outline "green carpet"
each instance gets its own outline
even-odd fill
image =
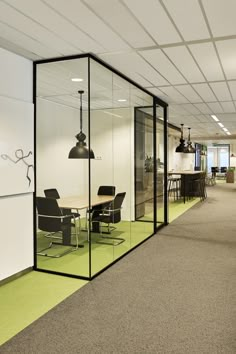
[[[112,237],[124,238],[126,240],[119,245],[115,246],[98,243],[96,242],[101,239],[101,235],[96,233],[91,233],[91,238],[92,242],[91,247],[91,274],[94,275],[113,262],[148,237],[153,233],[153,224],[146,222],[137,222],[121,221],[116,230],[112,231]],[[81,231],[79,237],[79,243],[84,245],[84,248],[80,248],[59,258],[51,258],[43,256],[37,256],[37,267],[41,269],[56,271],[64,273],[82,276],[89,277],[89,245],[87,239],[87,232]],[[38,249],[41,250],[49,244],[50,240],[44,237],[44,235],[41,231],[38,235]],[[63,246],[58,250],[59,245],[55,247],[58,249],[54,252],[63,251]],[[47,253],[51,254],[55,251],[51,250]],[[75,243],[75,239],[73,237],[71,242]]]
[[[87,283],[86,281],[37,272],[33,271],[25,275],[0,287],[0,345],[5,342],[40,317],[77,290]]]

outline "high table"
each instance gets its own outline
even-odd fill
[[[110,202],[114,199],[114,196],[102,195],[92,195],[91,198],[91,202],[89,205],[89,200],[88,196],[70,196],[58,199],[57,201],[60,208],[73,209],[74,209],[78,212],[83,209],[88,209],[91,207],[103,204]],[[67,233],[63,235],[63,244],[70,244],[71,240],[71,235]]]
[[[180,175],[181,177],[181,193],[183,196],[183,200],[185,204],[186,197],[188,190],[188,186],[189,182],[195,179],[198,179],[202,172],[204,171],[200,171],[180,170],[173,170],[168,172],[169,175]]]

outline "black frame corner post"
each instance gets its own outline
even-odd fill
[[[90,92],[91,76],[90,78],[91,70],[90,72],[91,66],[90,68],[91,61],[89,55],[88,58],[88,148],[90,152],[91,146],[90,140],[91,138],[91,133],[90,129],[91,125],[90,118]],[[92,251],[91,242],[91,213],[89,213],[88,233],[89,243],[89,277],[90,281],[92,277],[92,262],[91,249]],[[90,155],[89,153],[88,164],[88,178],[89,206],[89,211],[91,208],[91,160]]]
[[[36,227],[37,229],[36,209],[36,174],[37,169],[36,160],[36,105],[37,85],[36,87],[37,79],[37,66],[35,62],[33,62],[33,103],[34,107],[33,110],[34,114],[33,131],[33,135],[34,143],[33,141],[34,151],[34,182],[33,203],[33,269],[36,270],[37,266],[37,237],[36,239],[37,232]]]
[[[153,188],[153,198],[154,206],[153,204],[154,220],[154,233],[156,233],[157,229],[157,166],[156,155],[157,157],[156,150],[157,145],[156,140],[156,101],[154,97],[153,99],[153,151],[153,181],[154,179]]]
[[[166,226],[169,222],[168,207],[168,189],[167,191],[168,185],[168,126],[167,122],[168,114],[168,106],[165,106],[164,109],[164,223]]]

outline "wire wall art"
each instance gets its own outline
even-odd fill
[[[23,149],[17,149],[15,152],[15,159],[6,154],[1,154],[1,158],[4,160],[8,160],[15,164],[17,164],[20,162],[22,162],[26,167],[26,178],[28,181],[28,187],[30,187],[32,181],[30,177],[30,171],[34,172],[34,165],[29,163],[28,163],[27,159],[32,155],[32,151],[29,151],[28,154],[24,155],[24,153]]]

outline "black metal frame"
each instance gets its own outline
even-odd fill
[[[59,57],[48,59],[37,60],[33,62],[33,92],[34,114],[34,150],[35,172],[34,176],[35,188],[36,191],[36,171],[37,167],[36,144],[36,101],[37,65],[47,63],[72,60],[86,58],[88,59],[88,147],[90,150],[90,65],[91,59],[93,60],[130,83],[153,98],[153,124],[154,144],[156,147],[156,136],[155,132],[156,118],[156,105],[161,106],[164,110],[164,161],[165,159],[164,168],[164,217],[165,219],[163,224],[156,226],[156,212],[154,212],[154,225],[153,233],[144,240],[122,255],[100,271],[93,275],[91,273],[92,266],[91,253],[91,238],[89,234],[89,277],[82,276],[65,273],[37,268],[37,243],[36,238],[37,234],[36,225],[37,225],[36,218],[36,193],[35,191],[33,195],[33,203],[34,211],[33,215],[34,251],[34,264],[33,269],[37,271],[74,278],[86,280],[92,280],[107,269],[145,242],[157,232],[161,228],[168,223],[167,206],[168,199],[167,196],[167,110],[168,104],[135,82],[125,75],[91,53],[85,53],[87,54],[71,55],[72,56]],[[89,207],[91,204],[91,163],[89,157],[88,162],[89,188]],[[154,187],[154,211],[156,210],[156,187]],[[154,171],[156,171],[156,161],[154,161]]]

